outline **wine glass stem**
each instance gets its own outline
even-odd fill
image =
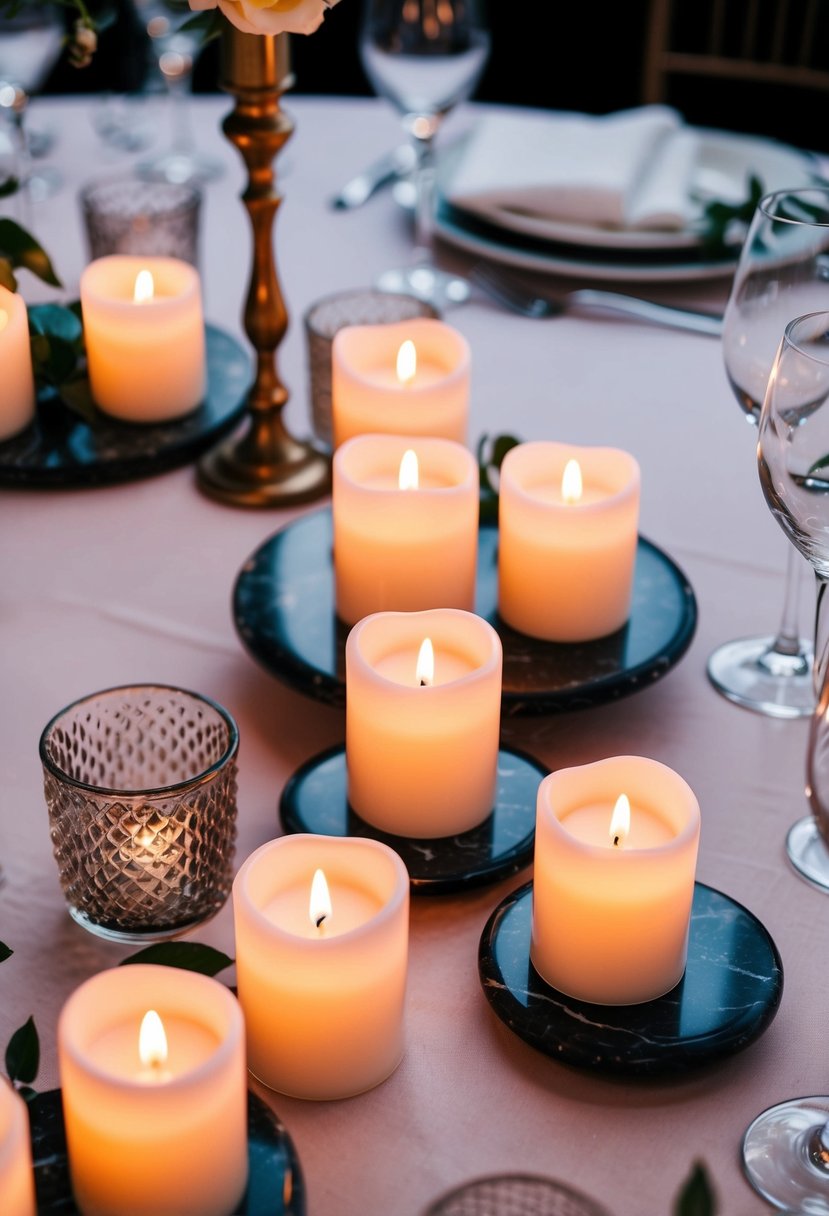
[[[816,571],[817,594],[815,620],[814,683],[816,694],[820,698],[824,686],[829,665],[829,613],[826,609],[825,599],[829,583]]]
[[[797,551],[790,544],[787,548],[784,601],[781,621],[771,647],[758,661],[771,675],[778,676],[785,672],[789,674],[808,674],[808,655],[804,654],[800,639],[799,623],[800,575]]]
[[[428,264],[432,261],[432,243],[435,170],[433,134],[424,137],[412,136],[417,158],[414,172],[415,178],[415,218],[414,255],[416,262]]]

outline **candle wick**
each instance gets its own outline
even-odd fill
[[[427,686],[427,680],[423,678],[421,678],[419,683],[421,688]]]
[[[324,913],[316,918],[315,923],[316,928],[319,929],[323,926],[323,923],[326,919],[326,914]]]
[[[619,843],[620,843],[620,839],[619,835],[615,835],[613,839],[613,843],[614,847],[618,847]]]

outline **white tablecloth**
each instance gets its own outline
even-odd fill
[[[400,1069],[380,1088],[347,1102],[314,1104],[268,1095],[294,1137],[305,1170],[311,1216],[416,1216],[444,1190],[476,1175],[516,1170],[552,1175],[586,1190],[617,1216],[665,1215],[694,1158],[705,1159],[728,1216],[747,1216],[767,1210],[742,1179],[737,1151],[745,1125],[765,1106],[801,1094],[827,1092],[825,943],[829,901],[795,877],[782,853],[786,828],[802,813],[807,723],[773,720],[736,708],[715,693],[704,674],[707,656],[724,639],[773,629],[780,609],[785,543],[762,500],[755,467],[754,441],[726,383],[718,341],[617,320],[570,317],[544,322],[521,319],[481,299],[454,310],[449,317],[471,343],[473,358],[471,437],[509,429],[523,437],[625,446],[642,463],[642,533],[667,550],[687,572],[699,601],[699,628],[690,652],[664,680],[628,699],[593,710],[505,723],[505,740],[556,767],[628,752],[649,755],[679,770],[698,794],[704,818],[698,877],[743,903],[763,920],[781,950],[787,979],[780,1013],[764,1037],[744,1053],[682,1080],[622,1082],[564,1067],[528,1048],[493,1017],[478,984],[476,954],[482,926],[499,900],[530,873],[465,896],[413,900],[407,1050]],[[52,859],[37,750],[39,732],[54,712],[80,695],[123,682],[158,681],[199,689],[230,708],[241,730],[238,861],[278,832],[276,806],[285,779],[305,759],[344,738],[344,715],[294,693],[258,667],[242,649],[230,617],[230,587],[249,553],[297,513],[235,510],[204,499],[190,469],[97,491],[0,491],[0,855],[6,883],[0,890],[0,935],[16,952],[0,969],[0,1042],[33,1013],[44,1043],[38,1088],[56,1085],[55,1022],[63,1001],[83,979],[130,952],[92,937],[68,919]],[[286,101],[298,129],[278,162],[285,199],[276,225],[279,270],[292,319],[279,362],[292,394],[287,421],[298,434],[309,430],[302,311],[327,292],[365,284],[409,252],[408,221],[386,192],[355,213],[332,212],[326,200],[350,174],[398,138],[396,119],[379,101],[298,99]],[[202,265],[208,319],[238,334],[249,268],[249,225],[237,196],[244,179],[235,153],[217,130],[230,101],[219,96],[194,103],[198,142],[226,162],[225,176],[206,189]],[[35,228],[73,294],[85,256],[75,194],[82,181],[127,165],[98,142],[89,119],[94,102],[58,100],[34,106],[31,118],[55,127],[63,190],[35,208]],[[192,937],[234,953],[230,906]],[[651,294],[723,306],[726,283]],[[28,279],[28,298],[44,298]]]

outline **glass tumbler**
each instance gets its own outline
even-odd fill
[[[143,181],[131,176],[93,181],[82,188],[78,197],[83,218],[90,258],[95,259],[114,254],[158,256],[179,258],[197,267],[199,251],[199,229],[202,195],[196,185]]]
[[[50,721],[41,735],[40,750],[51,836],[61,884],[71,916],[91,933],[115,941],[158,941],[185,932],[215,914],[225,902],[232,887],[232,863],[235,850],[238,731],[232,716],[218,704],[198,694],[162,685],[137,685],[103,690],[70,704]]]

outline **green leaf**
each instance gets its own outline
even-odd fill
[[[174,967],[207,975],[212,977],[233,964],[235,960],[221,952],[201,943],[181,942],[166,942],[148,947],[122,960],[121,965],[146,963]]]
[[[733,250],[743,238],[764,190],[763,181],[755,175],[750,175],[747,181],[747,193],[745,198],[734,204],[723,200],[711,200],[704,204],[700,235],[707,255],[722,256]]]
[[[76,369],[78,358],[77,351],[73,345],[56,336],[49,336],[34,334],[30,340],[35,376],[40,383],[44,382],[56,386],[70,378]]]
[[[6,198],[16,193],[19,188],[19,179],[13,176],[9,176],[0,182],[0,198]]]
[[[22,1086],[17,1089],[18,1094],[28,1103],[38,1096],[38,1091],[30,1086]]]
[[[17,281],[13,271],[11,262],[6,258],[0,256],[0,285],[13,292],[17,292]]]
[[[811,476],[820,471],[829,468],[829,453],[827,453],[814,462],[808,469],[807,476]]]
[[[30,332],[57,337],[69,344],[81,343],[83,334],[81,322],[75,311],[70,307],[54,304],[32,305],[28,311]]]
[[[39,1039],[33,1017],[29,1017],[26,1023],[14,1032],[6,1049],[5,1056],[6,1070],[10,1080],[31,1083],[38,1072],[40,1052]]]
[[[0,941],[0,962],[4,961],[10,957],[11,957],[14,952],[10,947],[3,942]]]
[[[705,1165],[697,1160],[693,1166],[690,1174],[683,1185],[674,1207],[674,1216],[716,1216],[716,1203]]]
[[[0,218],[0,255],[8,260],[13,268],[24,268],[51,286],[60,287],[61,283],[55,272],[49,257],[32,235],[10,218]]]
[[[73,379],[64,380],[58,387],[60,400],[68,407],[90,424],[94,424],[98,415],[97,407],[92,396],[88,379],[84,375]]]

